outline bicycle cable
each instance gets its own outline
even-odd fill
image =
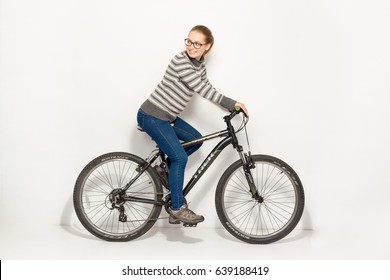
[[[245,126],[244,126],[247,143],[248,147],[249,154],[251,150],[250,147],[249,138],[247,130],[246,125],[248,121],[246,121]]]
[[[250,118],[248,118],[244,116],[243,115],[243,119],[242,122],[240,126],[236,132],[237,133],[241,131],[243,129],[245,130],[245,134],[248,147],[249,152],[250,151],[250,147],[249,138],[246,126],[247,126],[249,119]]]

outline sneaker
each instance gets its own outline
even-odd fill
[[[164,168],[163,168],[159,165],[156,164],[154,167],[154,168],[158,174],[160,178],[162,185],[169,189],[169,182],[168,178],[167,173]]]
[[[169,222],[172,224],[177,224],[181,222],[185,224],[196,224],[204,221],[204,217],[200,215],[195,214],[192,210],[189,209],[187,205],[183,205],[178,212],[174,213],[171,209],[170,211]]]

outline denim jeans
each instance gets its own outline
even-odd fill
[[[180,143],[180,140],[189,141],[201,137],[201,134],[194,128],[178,116],[173,123],[156,118],[144,112],[140,109],[137,116],[138,125],[156,142],[159,147],[167,156],[170,162],[169,171],[169,181],[171,194],[172,210],[178,210],[183,204],[183,188],[185,168],[188,160],[188,156],[198,150],[202,144],[198,144],[188,148],[184,149]]]

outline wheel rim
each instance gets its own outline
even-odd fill
[[[138,164],[124,159],[112,159],[114,160],[105,161],[96,167],[87,174],[83,183],[82,188],[81,204],[83,209],[82,215],[88,220],[90,225],[101,234],[119,238],[137,233],[143,227],[148,223],[155,210],[156,206],[152,204],[148,204],[137,202],[130,202],[118,201],[118,206],[122,206],[123,212],[127,217],[127,222],[122,222],[118,220],[121,213],[118,208],[113,207],[110,195],[115,189],[121,188],[134,177],[137,173]],[[126,191],[126,195],[135,197],[156,200],[157,192],[151,176],[146,172]]]
[[[228,180],[223,193],[224,212],[229,224],[228,227],[243,237],[249,236],[253,238],[259,238],[266,239],[277,235],[283,231],[290,225],[297,210],[297,195],[294,180],[288,172],[277,164],[266,162],[257,162],[252,170],[252,174],[260,196],[255,198],[250,193],[243,169],[239,168],[234,171]]]

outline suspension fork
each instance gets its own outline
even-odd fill
[[[250,151],[249,150],[248,154],[243,152],[243,149],[241,145],[237,145],[236,149],[239,155],[242,162],[245,176],[251,193],[253,198],[258,199],[260,198],[257,187],[254,182],[254,180],[251,171],[255,166],[254,165]]]
[[[227,128],[231,136],[231,142],[233,146],[237,151],[242,162],[244,170],[244,173],[250,189],[253,198],[257,199],[261,199],[256,186],[254,182],[253,177],[251,171],[254,167],[254,165],[250,151],[247,154],[243,152],[243,148],[242,147],[239,143],[234,129],[230,121],[230,118],[231,117],[227,116],[224,118],[228,128]]]
[[[257,198],[259,194],[258,193],[256,185],[255,185],[253,177],[251,171],[254,167],[254,166],[251,155],[249,150],[248,154],[243,152],[243,150],[242,146],[237,144],[235,147],[238,153],[240,158],[243,165],[244,173],[246,178],[253,198]]]

